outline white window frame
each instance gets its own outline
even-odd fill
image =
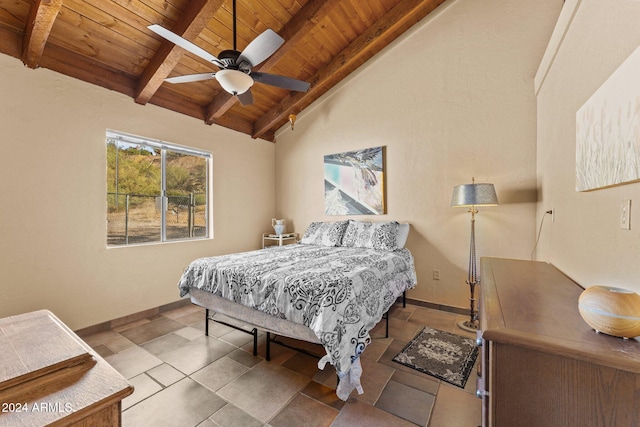
[[[212,193],[213,185],[212,181],[213,173],[213,158],[212,153],[204,150],[184,146],[160,140],[138,136],[115,130],[107,129],[106,134],[105,143],[109,140],[135,145],[144,145],[161,150],[161,237],[159,241],[136,243],[128,243],[116,245],[110,245],[107,243],[108,248],[130,247],[132,246],[161,244],[209,239],[213,239],[213,218]],[[168,205],[168,198],[166,194],[166,157],[167,151],[183,154],[201,157],[205,159],[207,172],[206,180],[207,184],[206,189],[206,234],[202,237],[191,237],[167,240],[166,235],[166,221]]]

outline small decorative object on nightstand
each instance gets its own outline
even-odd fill
[[[286,233],[278,235],[271,233],[263,233],[262,240],[262,247],[263,249],[269,246],[275,246],[276,244],[268,245],[265,243],[270,241],[278,243],[277,246],[282,246],[286,243],[297,243],[298,239],[298,233]]]
[[[279,236],[283,234],[285,230],[285,220],[283,219],[277,219],[273,218],[272,221],[272,226],[274,229],[276,235]]]

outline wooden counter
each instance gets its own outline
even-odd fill
[[[586,324],[578,312],[578,298],[584,289],[548,263],[495,258],[483,258],[481,262],[480,335],[482,339],[482,372],[478,384],[479,395],[483,395],[483,426],[520,426],[563,427],[570,426],[640,426],[640,342],[637,338],[628,340],[597,333]]]
[[[21,315],[0,319],[0,425],[8,427],[17,426],[32,427],[49,425],[54,426],[121,426],[121,400],[134,391],[125,379],[49,311],[43,310]]]

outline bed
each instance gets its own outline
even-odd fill
[[[261,330],[320,344],[324,347],[326,353],[319,363],[321,369],[327,362],[334,366],[338,374],[339,382],[336,392],[341,399],[346,400],[354,388],[363,393],[359,380],[361,369],[359,357],[371,340],[369,332],[381,319],[398,297],[417,284],[413,256],[404,246],[409,227],[396,222],[376,223],[349,220],[330,222],[315,222],[310,225],[299,243],[247,252],[197,259],[186,268],[178,284],[181,296],[189,295],[193,303],[252,325]]]

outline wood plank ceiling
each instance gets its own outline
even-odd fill
[[[275,130],[287,122],[290,113],[297,114],[438,6],[443,0],[237,0],[237,47],[239,51],[269,27],[286,40],[277,52],[253,70],[283,75],[310,82],[311,86],[307,93],[293,92],[256,82],[252,89],[255,104],[244,106],[214,80],[177,84],[164,83],[165,78],[188,74],[216,72],[216,66],[168,42],[146,28],[151,24],[159,24],[215,55],[224,49],[233,49],[233,27],[232,0],[0,0],[0,52],[20,59],[30,68],[42,67],[128,95],[139,104],[152,104],[200,119],[206,123],[220,125],[259,138],[274,141]]]

